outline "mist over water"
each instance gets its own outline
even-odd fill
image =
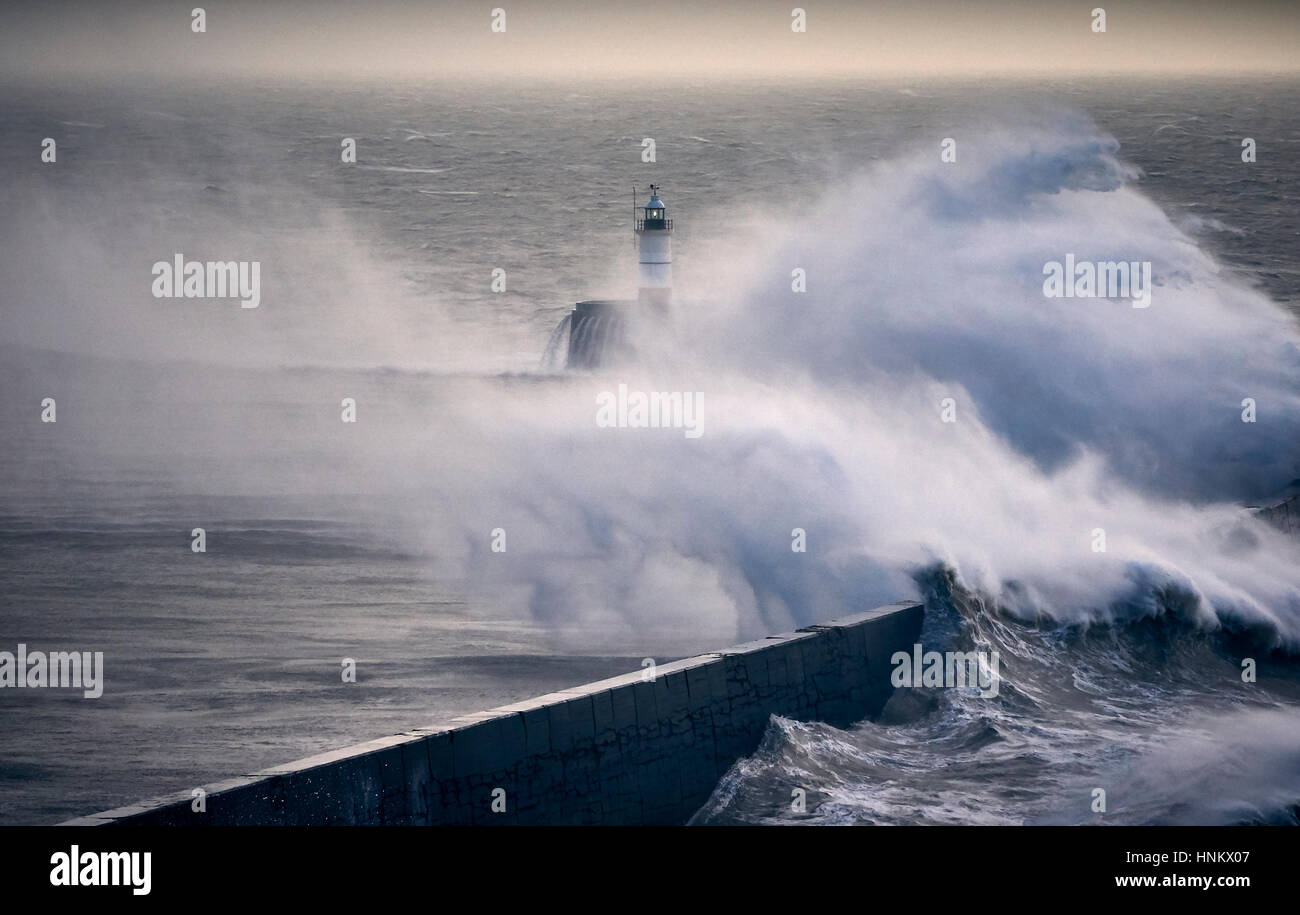
[[[420,587],[540,632],[493,650],[666,657],[710,649],[910,596],[928,600],[927,646],[999,645],[1008,666],[1003,698],[990,703],[948,690],[853,731],[777,721],[763,749],[728,775],[701,820],[778,819],[792,780],[829,799],[816,816],[831,821],[1085,822],[1054,763],[1088,786],[1120,759],[1155,787],[1189,744],[1224,760],[1213,772],[1185,772],[1186,792],[1123,807],[1134,821],[1279,815],[1297,801],[1294,652],[1300,647],[1300,547],[1242,507],[1284,493],[1300,476],[1300,332],[1289,310],[1294,249],[1257,235],[1258,264],[1238,263],[1232,249],[1257,211],[1208,214],[1197,223],[1144,186],[1152,163],[1179,150],[1161,145],[1149,99],[1104,122],[1073,93],[1029,107],[978,104],[978,91],[916,95],[835,86],[813,97],[754,87],[662,104],[660,184],[677,226],[677,303],[671,323],[634,326],[638,363],[581,375],[537,370],[550,331],[577,298],[626,294],[633,278],[624,203],[643,129],[611,96],[582,86],[542,99],[396,89],[384,96],[287,94],[182,108],[166,96],[70,107],[60,168],[4,183],[3,272],[14,279],[0,322],[4,342],[5,526],[15,544],[40,530],[55,550],[71,528],[104,533],[127,517],[180,538],[206,516],[252,537],[244,557],[293,563],[324,555],[346,569],[321,596],[342,604],[390,561],[411,575],[395,611],[416,606]],[[262,261],[262,306],[242,313],[236,301],[150,298],[150,264],[172,256]],[[1042,265],[1070,254],[1082,261],[1151,261],[1154,281],[1149,309],[1122,299],[1046,299]],[[598,428],[595,398],[623,384],[632,390],[700,392],[702,431]],[[110,535],[137,604],[177,560],[127,527]],[[48,581],[16,578],[4,609],[14,628],[29,632]],[[1274,735],[1238,777],[1222,747],[1251,721]],[[68,570],[70,603],[93,620],[103,569]],[[284,598],[269,571],[261,595],[231,599],[247,627]],[[217,657],[229,636],[219,616],[196,622],[195,638]],[[303,634],[320,625],[298,594],[278,626]],[[42,396],[59,397],[58,438],[32,423]],[[1238,661],[1249,652],[1272,665],[1257,686],[1242,685]],[[382,649],[419,667],[423,646],[388,634]],[[362,135],[355,171],[338,165],[338,136]],[[1220,166],[1200,165],[1209,184],[1243,166],[1229,145]],[[122,623],[150,654],[154,620]],[[1188,793],[1212,791],[1224,809],[1185,808]],[[215,563],[194,585],[217,588],[234,570]],[[376,736],[362,709],[347,724],[355,739]],[[957,137],[957,163],[940,163],[937,139]],[[358,400],[356,427],[338,421],[343,396]],[[342,625],[365,645],[365,609]],[[492,267],[508,270],[507,293],[489,292]],[[277,134],[320,137],[286,153]],[[1258,423],[1241,423],[1244,397],[1258,402]],[[807,271],[807,293],[791,292],[793,268]],[[791,551],[793,529],[806,530],[807,553]],[[489,549],[495,528],[506,530],[507,552]],[[509,130],[483,127],[492,104]]]

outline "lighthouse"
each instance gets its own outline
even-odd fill
[[[638,256],[638,297],[634,300],[615,300],[601,299],[578,302],[571,313],[556,328],[547,346],[544,362],[551,364],[551,354],[560,351],[567,333],[566,367],[570,369],[592,369],[622,361],[633,356],[636,349],[629,330],[647,320],[667,321],[670,312],[672,281],[671,237],[673,226],[657,185],[649,185],[649,201],[641,206],[638,192],[633,189],[633,227]]]
[[[653,184],[649,187],[650,199],[643,207],[635,208],[641,210],[640,218],[634,217],[634,229],[638,252],[639,266],[639,282],[638,301],[641,306],[662,314],[667,312],[671,303],[672,272],[671,239],[673,228],[671,219],[667,218],[666,208],[659,195],[659,187]]]

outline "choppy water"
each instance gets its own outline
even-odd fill
[[[776,721],[762,749],[726,777],[699,821],[787,821],[791,786],[806,788],[813,822],[1093,822],[1090,791],[1107,789],[1111,822],[1294,822],[1300,779],[1295,652],[1300,642],[1300,551],[1235,510],[1299,479],[1296,311],[1300,118],[1295,82],[1240,80],[1206,84],[573,86],[417,85],[9,88],[4,101],[0,441],[0,643],[105,650],[109,684],[102,700],[7,690],[0,696],[0,814],[6,822],[52,821],[596,677],[914,594],[928,598],[927,648],[986,644],[1002,651],[1005,682],[998,701],[946,690],[896,703],[887,722],[850,729]],[[638,373],[561,378],[535,371],[553,328],[577,298],[627,295],[633,285],[629,190],[660,182],[677,226],[678,324]],[[1143,325],[1129,312],[1046,310],[1036,288],[1046,253],[1152,258],[1167,294]],[[709,431],[698,441],[596,433],[591,394],[624,380],[707,392]],[[150,265],[178,250],[193,258],[261,260],[262,307],[149,297]],[[1236,404],[1249,393],[1263,404],[1256,438],[1243,439]],[[930,406],[952,393],[963,422],[935,427]],[[788,296],[791,263],[809,267],[809,298]],[[1090,554],[1087,533],[1101,523],[1112,537],[1107,559]],[[339,657],[363,659],[356,689],[338,683]],[[938,139],[957,138],[958,166],[939,171]],[[59,137],[58,165],[38,162],[42,136]],[[809,528],[809,554],[790,553],[791,527]],[[358,164],[339,163],[340,138],[358,138]],[[36,422],[44,396],[58,399],[58,424]],[[338,422],[343,396],[358,399],[359,424]],[[511,537],[504,557],[485,548],[497,526]],[[1240,137],[1257,138],[1259,162],[1240,162]],[[1243,656],[1260,660],[1259,682],[1240,682]],[[188,551],[194,526],[208,529],[209,553]],[[658,139],[658,163],[640,162],[642,137]],[[506,292],[490,292],[493,268],[507,270]]]
[[[823,723],[775,719],[757,753],[733,767],[695,819],[696,823],[831,824],[1297,825],[1300,820],[1296,789],[1300,771],[1300,724],[1295,711],[1300,692],[1291,658],[1262,659],[1257,683],[1242,683],[1240,658],[1259,655],[1248,639],[1204,635],[1180,621],[1155,618],[1093,629],[1024,626],[1000,617],[981,601],[957,592],[940,576],[927,583],[929,617],[921,639],[927,649],[998,652],[1000,681],[995,699],[982,696],[979,687],[900,689],[880,722],[864,722],[844,731]],[[795,789],[804,788],[806,809],[795,813],[791,805]]]

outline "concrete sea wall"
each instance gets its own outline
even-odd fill
[[[1259,510],[1258,514],[1267,521],[1288,534],[1300,536],[1300,495],[1296,495],[1278,504]]]
[[[67,825],[224,825],[681,824],[701,806],[732,762],[756,750],[771,715],[843,725],[878,714],[891,692],[889,657],[897,650],[909,650],[921,631],[922,606],[903,602],[657,667],[652,678],[639,671],[293,762],[203,788],[205,812],[194,812],[190,791],[72,820]]]

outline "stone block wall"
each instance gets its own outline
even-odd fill
[[[193,813],[188,792],[68,821],[70,825],[619,825],[684,823],[705,802],[728,767],[757,748],[772,714],[844,726],[879,713],[889,695],[889,658],[896,650],[910,651],[921,629],[922,605],[906,601],[657,667],[652,680],[639,671],[331,752],[204,787],[207,811]]]

